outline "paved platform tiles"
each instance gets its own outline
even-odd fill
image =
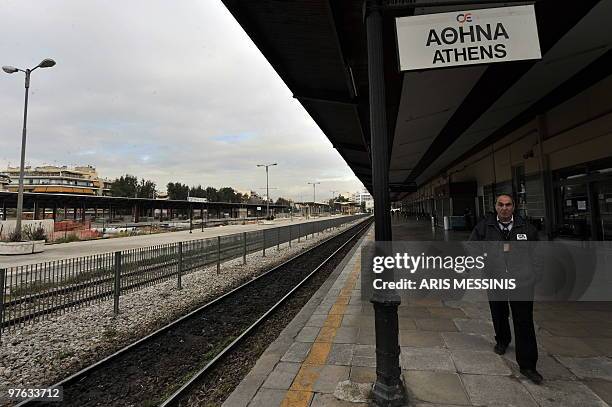
[[[516,365],[513,342],[503,357],[493,353],[493,330],[487,303],[418,300],[399,306],[399,319],[402,375],[411,406],[612,406],[612,305],[608,303],[588,303],[566,304],[536,303],[534,312],[540,353],[538,368],[545,378],[544,385],[533,385],[521,376]],[[254,407],[295,406],[364,406],[368,404],[349,402],[335,396],[347,397],[347,393],[340,383],[364,384],[366,388],[374,382],[376,375],[374,316],[372,304],[362,301],[360,293],[360,250],[355,250],[331,277],[263,355],[249,374],[225,403],[225,407],[250,406]]]

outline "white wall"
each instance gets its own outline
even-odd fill
[[[49,236],[54,232],[54,219],[45,219],[43,220],[22,220],[22,229],[28,225],[33,225],[30,227],[37,227],[40,225],[45,229],[45,233]],[[0,238],[6,238],[12,233],[15,228],[16,220],[7,220],[5,221],[0,221]]]

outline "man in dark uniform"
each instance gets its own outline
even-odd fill
[[[503,356],[511,340],[511,332],[509,322],[509,308],[511,309],[515,336],[516,359],[522,374],[536,384],[540,384],[544,378],[535,370],[538,357],[537,345],[533,320],[533,299],[527,295],[527,302],[524,297],[519,301],[505,299],[501,301],[498,294],[494,296],[495,300],[491,300],[491,294],[489,303],[495,332],[496,344],[494,348],[495,353]],[[514,214],[514,201],[511,195],[502,194],[497,197],[495,208],[497,213],[489,216],[478,223],[471,233],[470,240],[477,241],[507,241],[508,245],[504,244],[504,251],[511,246],[509,242],[538,240],[537,230],[522,218]],[[526,283],[527,292],[533,289],[533,280]]]

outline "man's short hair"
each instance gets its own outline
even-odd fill
[[[495,204],[497,204],[499,198],[503,196],[509,197],[511,199],[513,206],[515,203],[514,197],[510,194],[506,193],[501,193],[497,195],[495,199]]]

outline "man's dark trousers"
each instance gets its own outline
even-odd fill
[[[496,337],[495,338],[497,343],[506,346],[511,342],[511,333],[509,321],[509,308],[511,308],[515,337],[515,348],[517,361],[521,369],[535,369],[538,358],[537,344],[535,334],[533,319],[533,301],[489,301],[490,308]]]
[[[515,290],[503,292],[496,290],[489,293],[489,303],[497,341],[500,345],[507,346],[511,341],[511,332],[509,322],[510,307],[512,313],[515,336],[515,345],[517,361],[521,369],[535,369],[538,358],[537,344],[533,322],[533,282],[527,282],[526,285],[520,286]],[[524,234],[528,237],[528,241],[538,241],[537,231],[532,226],[519,216],[514,216],[514,223],[512,229],[505,235],[500,228],[496,215],[490,215],[477,224],[470,237],[469,241],[506,241],[511,242],[518,241],[518,234]],[[505,273],[500,269],[492,271],[498,273],[494,277],[502,277]]]

